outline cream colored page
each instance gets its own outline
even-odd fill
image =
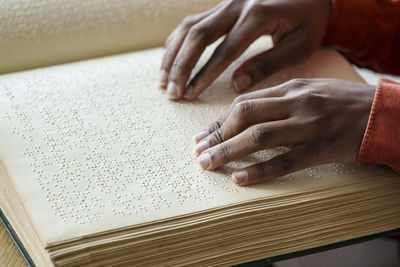
[[[158,69],[162,55],[162,48],[143,51],[1,76],[0,81],[0,103],[2,110],[0,121],[0,157],[9,175],[13,180],[34,222],[46,243],[52,243],[93,233],[199,211],[248,200],[304,190],[320,186],[326,186],[358,177],[372,175],[376,170],[368,171],[338,164],[313,168],[260,185],[248,187],[240,187],[231,182],[230,175],[234,168],[270,158],[272,152],[263,152],[248,158],[242,162],[235,162],[216,172],[204,171],[196,163],[191,136],[218,118],[227,108],[235,96],[229,81],[232,68],[225,72],[197,102],[172,102],[166,99],[162,90],[158,88]],[[333,51],[322,50],[306,63],[273,76],[267,83],[271,84],[291,77],[324,76],[336,76],[355,80],[359,79],[350,66]],[[251,54],[271,45],[264,40],[247,52]],[[210,55],[211,51],[207,50],[205,55]]]
[[[26,0],[22,1],[12,0],[0,0],[0,73],[3,73],[83,59],[158,46],[162,45],[166,37],[181,20],[188,14],[194,14],[209,9],[221,1],[217,0],[109,0]]]

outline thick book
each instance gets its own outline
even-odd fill
[[[354,165],[334,163],[307,169],[262,184],[240,187],[231,182],[230,175],[234,169],[268,159],[282,149],[261,151],[214,171],[203,171],[196,162],[191,136],[222,115],[236,96],[230,82],[231,73],[244,60],[271,47],[271,39],[266,37],[258,40],[216,80],[198,100],[191,102],[182,101],[170,102],[158,86],[158,72],[163,52],[163,48],[152,48],[63,64],[0,75],[0,207],[15,231],[33,262],[40,266],[229,266],[400,228],[400,179],[387,168],[359,168]],[[287,68],[267,78],[259,87],[265,88],[296,78],[330,77],[362,82],[350,64],[340,55],[330,49],[321,49],[301,64]],[[196,67],[197,70],[212,53],[215,44],[207,49]],[[63,48],[71,61],[80,53]],[[92,27],[90,19],[80,17],[82,26]],[[144,24],[149,13],[137,11]],[[157,16],[157,0],[149,5]],[[53,63],[64,62],[64,58],[56,59],[50,57]],[[145,2],[129,3],[136,8]],[[49,65],[45,59],[36,66]],[[122,10],[125,6],[110,7]],[[93,6],[89,5],[82,10],[88,10]]]

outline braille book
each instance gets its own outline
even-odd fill
[[[214,171],[201,170],[193,150],[192,136],[222,115],[236,95],[231,87],[230,78],[233,71],[243,60],[272,46],[269,37],[258,39],[196,102],[169,101],[158,87],[158,74],[163,52],[162,41],[185,15],[206,9],[219,1],[144,1],[117,1],[110,3],[98,0],[82,1],[45,1],[29,0],[22,3],[0,2],[0,59],[0,68],[4,74],[0,75],[0,208],[34,265],[45,266],[228,266],[326,245],[350,239],[387,231],[400,227],[400,179],[388,169],[359,167],[337,163],[310,168],[258,185],[239,187],[232,182],[230,176],[235,169],[270,158],[281,150],[261,151]],[[321,49],[303,63],[283,70],[265,80],[259,87],[268,87],[294,78],[331,77],[362,82],[349,63],[340,55],[330,49]],[[213,51],[215,44],[206,50],[195,71],[203,64]]]

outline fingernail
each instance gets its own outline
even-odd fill
[[[209,145],[208,141],[203,141],[201,142],[195,146],[195,150],[198,155],[202,153],[202,152],[208,148],[209,148]]]
[[[239,92],[244,90],[248,88],[251,84],[252,83],[252,79],[249,75],[245,74],[241,74],[235,81],[234,84],[235,89]]]
[[[209,153],[204,153],[203,155],[202,153],[198,159],[198,161],[200,165],[203,169],[208,169],[210,167],[211,163],[211,158]]]
[[[207,136],[210,133],[206,130],[204,130],[199,133],[193,136],[193,140],[197,143]]]
[[[193,86],[189,85],[191,86],[188,86],[184,93],[183,98],[189,100],[193,99],[192,98],[192,95],[194,91],[194,90]]]
[[[165,89],[167,85],[168,75],[168,74],[165,70],[161,70],[160,73],[159,79],[159,83],[160,87]]]
[[[235,183],[237,184],[241,184],[248,178],[248,174],[247,171],[243,170],[240,171],[236,172],[235,171],[232,175],[232,178]]]
[[[172,99],[176,99],[177,97],[177,87],[175,82],[170,82],[168,85],[167,90],[167,94],[168,98]]]

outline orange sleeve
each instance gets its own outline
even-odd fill
[[[359,153],[357,164],[361,166],[382,165],[390,166],[396,173],[400,174],[400,84],[387,79],[381,78],[378,83],[369,119]]]
[[[400,0],[332,0],[332,10],[330,22],[324,40],[324,44],[333,47],[344,55],[350,61],[358,66],[372,69],[379,72],[390,73],[396,75],[400,75]]]

